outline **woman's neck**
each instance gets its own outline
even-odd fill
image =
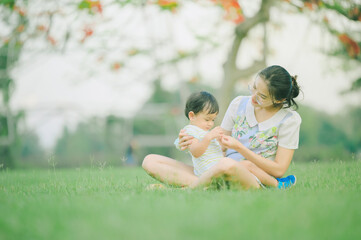
[[[257,122],[260,123],[269,119],[273,117],[282,107],[277,107],[271,106],[269,107],[254,107],[254,112]]]

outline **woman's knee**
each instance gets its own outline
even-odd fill
[[[150,154],[146,156],[143,161],[142,164],[143,169],[147,170],[151,170],[150,169],[155,162],[156,162],[157,156],[156,154]]]

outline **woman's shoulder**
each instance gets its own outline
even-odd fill
[[[288,117],[286,120],[287,123],[290,124],[301,124],[302,120],[302,119],[298,112],[292,109],[288,108],[287,108],[283,110],[287,111],[286,112]]]
[[[242,101],[247,99],[248,98],[250,97],[248,96],[239,96],[235,97],[231,102],[230,105],[233,106],[237,107]]]
[[[234,116],[238,111],[240,104],[249,97],[245,96],[238,96],[234,98],[229,105],[228,108],[226,115],[230,115]]]

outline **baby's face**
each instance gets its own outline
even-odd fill
[[[210,113],[204,112],[202,111],[193,116],[191,120],[190,118],[190,123],[206,131],[209,131],[214,125],[214,121],[218,114],[219,113],[208,114]]]

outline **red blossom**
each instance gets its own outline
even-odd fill
[[[26,14],[25,10],[24,10],[17,6],[14,6],[13,9],[14,12],[16,12],[21,16],[25,16]]]
[[[173,14],[176,10],[178,6],[179,5],[177,0],[157,0],[156,3],[159,6],[164,10],[168,10],[173,12]]]
[[[351,9],[350,9],[348,13],[348,15],[350,19],[355,20],[361,21],[361,7],[355,7]]]
[[[169,6],[175,4],[177,4],[177,1],[175,0],[158,0],[157,3],[159,6]]]
[[[48,29],[43,25],[38,25],[37,28],[38,31],[45,31]]]
[[[100,1],[89,1],[91,8],[98,12],[98,13],[102,13],[103,9],[102,8],[102,3],[101,5]]]
[[[84,35],[81,41],[83,43],[88,37],[92,36],[94,31],[93,30],[90,26],[87,26],[83,29]]]
[[[113,71],[114,70],[118,70],[124,65],[122,63],[118,62],[114,62],[111,67]]]
[[[135,48],[128,50],[128,52],[127,52],[129,56],[133,56],[139,53],[139,50]]]
[[[188,81],[191,83],[195,83],[199,81],[199,80],[198,76],[194,76]]]
[[[328,24],[329,23],[329,19],[325,16],[323,18],[323,22],[327,23]]]
[[[101,2],[98,0],[83,0],[83,1],[79,3],[78,8],[81,9],[88,9],[88,10],[90,13],[97,12],[101,14],[103,10]]]
[[[356,41],[355,41],[346,34],[339,34],[338,37],[342,44],[345,46],[348,53],[350,57],[355,58],[360,54],[360,47]]]
[[[55,46],[57,42],[56,41],[53,37],[49,35],[47,38],[47,39],[50,43],[51,45]]]
[[[89,37],[90,36],[93,34],[93,29],[89,27],[86,27],[84,30],[85,36]]]
[[[25,30],[25,26],[22,24],[20,25],[16,28],[16,31],[20,33],[24,31]]]
[[[237,0],[211,0],[215,3],[221,6],[225,9],[226,13],[225,19],[232,21],[237,24],[238,24],[244,21],[245,19],[240,6]]]
[[[314,10],[314,4],[310,2],[305,2],[304,5],[304,7],[308,8],[310,10]]]

